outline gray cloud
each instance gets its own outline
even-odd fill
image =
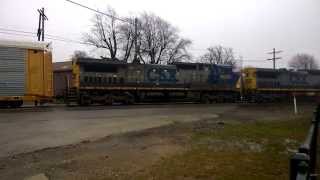
[[[201,54],[208,46],[220,44],[226,46],[233,47],[236,53],[244,57],[244,59],[257,60],[261,60],[264,62],[245,62],[245,65],[249,65],[263,67],[272,67],[272,62],[263,61],[271,56],[265,54],[274,47],[284,51],[281,55],[284,59],[278,62],[280,67],[285,67],[288,61],[295,53],[302,52],[313,54],[319,61],[320,57],[320,23],[319,19],[320,15],[320,0],[314,0],[204,0],[198,1],[174,0],[137,0],[133,1],[127,0],[77,0],[77,2],[85,4],[96,9],[103,10],[109,5],[116,9],[120,15],[124,15],[134,14],[145,11],[153,12],[167,20],[179,28],[182,35],[194,41],[192,53],[196,56]],[[49,1],[43,0],[2,0],[0,8],[0,27],[21,30],[32,31],[36,32],[38,15],[36,9],[45,6],[49,20],[46,24],[47,33],[49,34],[61,36],[76,40],[81,40],[82,34],[90,29],[90,19],[94,16],[92,12],[62,0]],[[69,43],[53,41],[55,61],[63,61],[69,59],[74,50],[85,50],[94,54],[96,51],[91,47],[74,43]],[[0,34],[0,38],[13,38],[17,39],[18,36]],[[18,38],[36,40],[37,38],[23,37]]]

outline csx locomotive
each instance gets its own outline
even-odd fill
[[[88,105],[92,103],[111,104],[114,102],[119,102],[129,104],[142,101],[169,100],[185,100],[198,101],[208,103],[216,101],[218,102],[233,101],[239,98],[239,94],[236,88],[236,84],[240,74],[234,72],[231,66],[216,65],[199,63],[175,63],[168,65],[137,64],[105,59],[80,58],[73,61],[73,86],[68,93],[68,103],[75,102],[81,105]]]
[[[88,105],[93,103],[110,104],[114,102],[119,102],[127,104],[144,101],[168,100],[175,101],[192,101],[205,103],[220,102],[234,102],[239,100],[243,100],[251,102],[265,102],[281,100],[285,99],[293,95],[319,95],[320,91],[320,70],[296,71],[281,69],[276,70],[259,68],[246,68],[239,72],[234,72],[232,66],[201,63],[192,63],[178,62],[167,65],[137,64],[107,59],[80,58],[73,61],[73,87],[68,91],[67,96],[68,103],[75,102],[81,105]]]
[[[243,79],[242,86],[243,94],[247,100],[257,102],[262,102],[277,101],[285,99],[294,95],[309,96],[320,96],[320,70],[298,70],[298,71],[283,69],[278,69],[252,68],[245,68],[243,71]]]

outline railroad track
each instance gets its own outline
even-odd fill
[[[41,106],[36,106],[38,107],[32,106],[23,106],[19,108],[0,108],[0,113],[21,112],[40,112],[53,111],[57,109],[70,110],[94,110],[115,109],[124,109],[145,108],[152,108],[156,107],[158,108],[162,106],[167,107],[165,106],[186,105],[198,105],[200,106],[217,105],[240,104],[238,103],[227,103],[207,104],[203,104],[192,102],[172,102],[166,103],[168,102],[164,103],[138,103],[131,105],[114,104],[109,106],[103,105],[80,106],[77,105],[73,106],[67,106],[63,104],[52,104]]]

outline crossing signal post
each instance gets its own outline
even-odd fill
[[[272,54],[273,56],[273,58],[269,59],[266,60],[272,60],[273,62],[273,69],[276,69],[276,60],[278,60],[282,58],[280,57],[276,57],[276,54],[278,54],[284,51],[276,51],[274,47],[273,50],[273,51],[268,53],[268,54]]]

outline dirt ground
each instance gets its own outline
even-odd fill
[[[86,179],[98,180],[107,179],[235,179],[241,179],[231,175],[226,178],[222,175],[214,177],[207,172],[215,172],[224,166],[232,169],[236,168],[227,163],[228,157],[232,157],[242,152],[239,156],[247,157],[249,161],[252,154],[257,154],[259,158],[263,157],[260,152],[269,146],[262,146],[263,141],[268,141],[285,136],[290,136],[285,139],[290,145],[286,146],[286,152],[282,156],[285,163],[289,155],[300,142],[302,137],[306,135],[308,123],[315,106],[311,104],[306,104],[299,106],[299,114],[294,116],[292,105],[282,104],[271,104],[259,105],[251,104],[245,105],[226,104],[222,105],[176,105],[161,107],[143,108],[134,108],[122,109],[117,116],[121,115],[138,119],[145,113],[151,115],[143,123],[154,120],[162,116],[170,117],[170,123],[165,123],[154,126],[146,126],[121,133],[108,134],[104,137],[83,140],[79,143],[75,143],[53,147],[49,147],[31,152],[25,152],[0,158],[0,179],[9,180],[16,180],[42,173],[52,180],[65,179],[71,180]],[[262,179],[274,179],[275,175],[262,177]],[[279,146],[270,146],[270,152]],[[215,163],[220,167],[210,167]],[[81,109],[76,111],[82,116]],[[265,136],[268,132],[273,136]],[[244,176],[250,176],[255,174],[245,174]],[[188,121],[181,121],[187,117]],[[279,124],[282,120],[285,123]],[[129,128],[133,124],[128,124]],[[244,160],[240,158],[238,162]],[[97,111],[92,109],[93,113]],[[301,127],[301,129],[293,130]]]
[[[235,105],[208,106],[189,104],[183,104],[179,105],[144,105],[124,106],[68,107],[57,107],[31,108],[13,109],[0,109],[0,157],[2,157],[29,152],[45,148],[79,143],[83,141],[93,141],[111,135],[157,127],[174,123],[175,122],[182,122],[197,121],[203,119],[217,117],[216,113],[221,112],[228,111],[235,108]]]

